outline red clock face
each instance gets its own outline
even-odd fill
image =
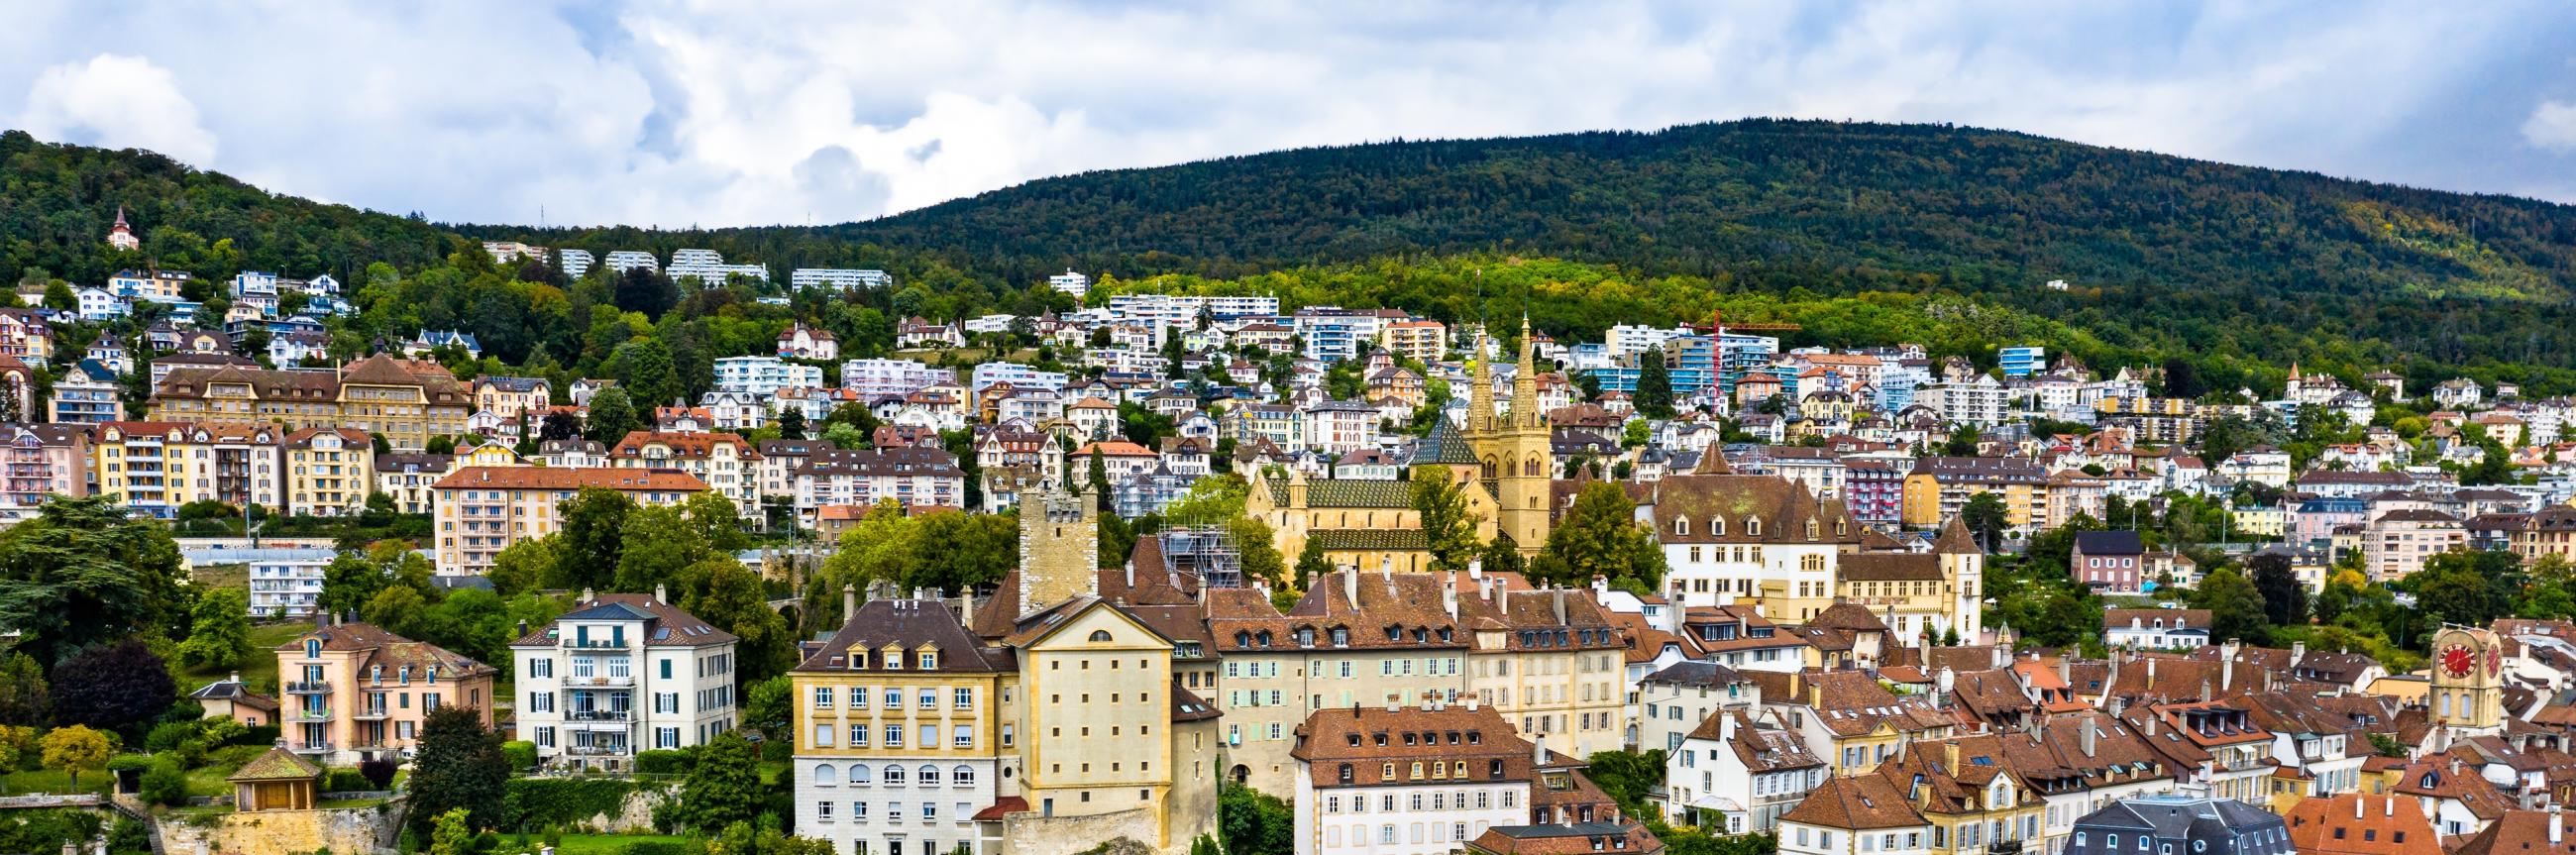
[[[2465,646],[2455,644],[2443,650],[2440,657],[2440,662],[2444,670],[2454,677],[2465,677],[2477,666],[2477,655]]]
[[[2501,662],[2501,650],[2492,648],[2486,652],[2486,662],[2488,674],[2494,676],[2500,674]]]

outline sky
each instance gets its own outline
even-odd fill
[[[1945,123],[2009,129],[2097,144],[2419,186],[2576,202],[2576,7],[2562,2],[2037,2],[1557,3],[1534,0],[1220,0],[1216,2],[562,2],[542,0],[257,0],[213,5],[162,0],[0,0],[0,123],[50,141],[151,149],[285,193],[453,222],[674,227],[825,223],[871,218],[1054,175],[1391,138],[1475,137],[1666,126],[1758,116]]]

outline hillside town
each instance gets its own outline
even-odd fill
[[[484,242],[491,264],[738,288],[793,316],[749,352],[709,354],[681,397],[621,355],[621,376],[563,376],[555,363],[494,373],[475,334],[445,328],[358,340],[342,282],[246,271],[218,284],[141,268],[63,290],[38,284],[0,312],[0,386],[9,456],[0,518],[31,538],[148,527],[184,562],[196,629],[242,623],[262,642],[198,678],[125,727],[107,799],[126,799],[187,741],[258,749],[178,807],[243,815],[311,813],[437,781],[442,711],[465,710],[521,780],[625,780],[670,807],[581,812],[550,822],[602,837],[669,829],[716,792],[775,787],[770,829],[839,855],[1187,853],[1268,821],[1281,855],[1525,855],[1674,850],[1823,855],[2475,854],[2569,850],[2561,806],[2576,804],[2576,604],[2567,593],[2576,538],[2576,399],[2527,396],[2513,383],[2287,370],[2280,388],[2210,388],[2166,364],[2090,365],[2036,343],[1949,354],[1918,344],[1815,343],[1796,323],[1617,325],[1581,340],[1518,317],[1448,318],[1244,294],[1166,293],[1068,270],[1035,284],[1074,307],[1034,314],[891,318],[891,348],[848,346],[818,305],[899,285],[882,270],[770,267],[701,249],[603,252]],[[728,785],[701,782],[734,751],[772,767]],[[154,845],[243,846],[162,821]],[[51,732],[76,728],[59,669]],[[417,619],[479,599],[473,621]]]

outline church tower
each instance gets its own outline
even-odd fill
[[[133,232],[126,220],[124,207],[120,206],[106,241],[113,248],[120,251],[132,251],[140,248],[140,240]]]
[[[1078,596],[1098,596],[1098,526],[1096,501],[1078,486],[1070,493],[1051,485],[1043,495],[1030,498],[1021,509],[1018,585],[1018,603],[1024,615]]]
[[[2502,642],[2491,630],[2447,624],[2433,636],[2431,648],[2431,680],[2427,699],[2433,725],[2453,728],[2460,737],[2498,733],[2502,717]]]
[[[1499,533],[1509,536],[1523,553],[1533,553],[1543,548],[1548,534],[1554,470],[1550,429],[1544,407],[1539,403],[1536,365],[1528,321],[1525,316],[1508,414],[1499,418],[1492,416],[1492,377],[1480,361],[1471,409],[1469,439],[1479,457],[1498,504],[1497,525]]]

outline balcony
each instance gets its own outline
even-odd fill
[[[568,637],[563,639],[562,646],[566,648],[581,649],[604,649],[619,650],[624,649],[628,646],[621,641],[609,639],[590,639],[586,640]]]
[[[290,695],[297,694],[327,694],[331,692],[331,684],[327,681],[307,681],[303,682],[289,682],[285,684],[285,692]]]
[[[352,712],[351,718],[355,720],[383,720],[389,716],[389,709],[379,706],[372,707],[360,707]]]
[[[328,721],[332,719],[332,711],[327,707],[299,707],[294,710],[290,717],[293,721]]]
[[[566,688],[591,687],[632,687],[636,680],[631,674],[622,676],[571,676],[563,678],[561,685]]]
[[[304,741],[291,743],[289,747],[291,752],[301,754],[325,754],[333,752],[335,749],[333,744],[327,741]]]
[[[567,755],[576,756],[623,756],[631,753],[629,745],[618,744],[605,746],[595,745],[576,745],[568,747],[564,750]]]

